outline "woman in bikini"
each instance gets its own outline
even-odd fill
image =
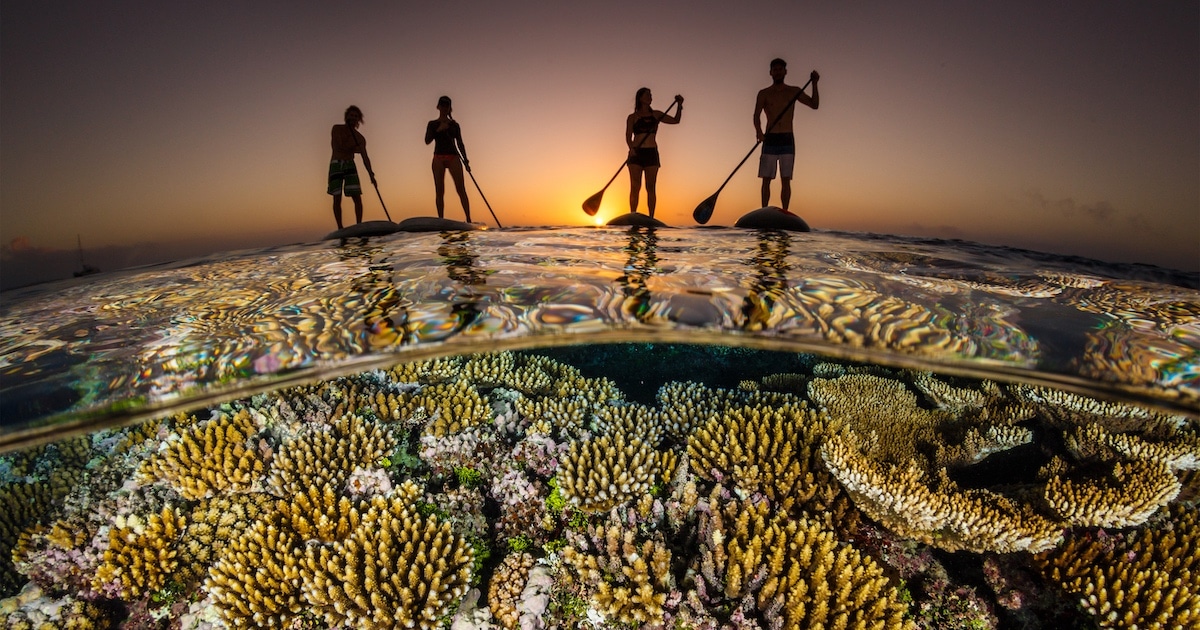
[[[441,96],[436,104],[440,117],[428,123],[425,136],[425,144],[435,143],[432,165],[436,196],[436,209],[439,218],[444,218],[445,171],[449,170],[462,205],[467,223],[471,222],[469,203],[463,175],[464,163],[469,167],[459,125],[451,116],[451,99],[447,96]]]
[[[683,97],[677,94],[674,99],[680,105],[675,116],[668,116],[664,112],[651,109],[652,97],[650,89],[643,87],[636,92],[634,112],[627,117],[626,126],[626,140],[629,147],[629,156],[627,164],[631,182],[630,191],[630,213],[637,213],[643,173],[645,174],[648,213],[650,217],[654,217],[656,205],[656,181],[660,163],[656,139],[657,128],[660,123],[678,124],[681,119]]]

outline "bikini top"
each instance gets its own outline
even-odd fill
[[[660,120],[652,115],[650,116],[643,116],[634,121],[632,131],[636,134],[656,133]]]

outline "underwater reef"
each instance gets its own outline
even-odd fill
[[[633,400],[609,377],[530,350],[432,359],[274,392],[0,456],[0,619],[6,628],[520,628],[1122,628],[1195,627],[1200,623],[1200,419],[1038,387],[808,357],[721,388],[681,377]],[[715,347],[713,364],[736,364],[740,357]]]

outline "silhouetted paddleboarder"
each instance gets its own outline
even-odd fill
[[[463,170],[464,164],[469,165],[458,122],[451,118],[452,102],[448,96],[441,96],[437,102],[439,117],[426,125],[425,144],[434,143],[434,151],[432,166],[436,197],[435,201],[438,218],[444,218],[445,171],[449,170],[463,208],[466,222],[471,223],[469,198],[466,191]]]
[[[661,165],[656,139],[656,133],[660,123],[677,124],[681,121],[683,97],[677,94],[673,101],[679,104],[677,113],[673,116],[651,108],[652,94],[650,88],[642,87],[635,93],[635,109],[627,118],[625,135],[629,151],[627,166],[630,177],[630,213],[636,213],[644,174],[647,197],[648,216],[654,217],[656,205],[656,183],[658,171]]]
[[[331,131],[331,142],[332,152],[328,176],[327,193],[333,196],[332,207],[338,230],[343,228],[341,204],[343,194],[351,198],[355,206],[356,223],[362,223],[363,207],[361,196],[361,186],[354,158],[355,153],[361,154],[371,182],[375,184],[375,178],[367,152],[365,137],[355,129],[364,122],[363,112],[356,106],[351,105],[344,112],[345,123],[334,125]]]
[[[759,170],[759,176],[762,180],[762,206],[766,207],[770,200],[770,183],[778,171],[781,181],[781,206],[785,211],[789,208],[795,153],[795,142],[793,130],[794,103],[799,102],[815,110],[819,107],[818,74],[815,70],[811,72],[810,81],[812,88],[811,96],[804,93],[802,88],[783,83],[787,73],[787,66],[784,60],[777,58],[770,62],[770,75],[773,81],[772,85],[758,92],[754,115],[754,124],[758,141],[762,143]],[[765,112],[767,121],[775,122],[764,132],[761,117]]]

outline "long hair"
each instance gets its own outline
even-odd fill
[[[641,87],[643,88],[638,89],[635,95],[634,110],[635,112],[639,109],[640,105],[640,98],[645,94],[651,92],[650,88],[646,87]]]

